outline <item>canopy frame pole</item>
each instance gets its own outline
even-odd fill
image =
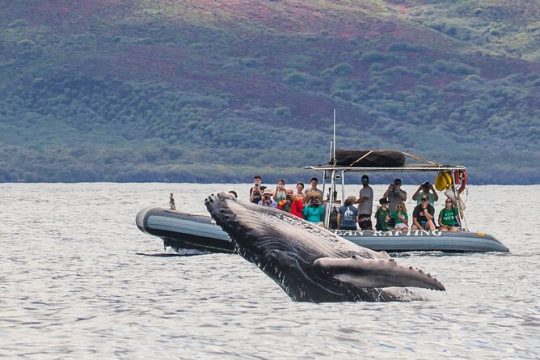
[[[452,185],[451,187],[454,195],[454,199],[455,205],[458,211],[460,226],[463,230],[467,230],[468,228],[467,222],[465,216],[463,209],[461,207],[461,201],[459,191],[457,191],[457,186],[455,182],[455,176],[456,170],[451,170],[450,174],[451,172]]]
[[[341,170],[341,203],[344,204],[345,198],[345,192],[344,185],[345,187],[344,172],[345,174],[344,170]]]
[[[330,220],[330,216],[332,209],[334,201],[335,176],[335,170],[332,170],[331,175],[331,177],[329,189],[329,196],[326,208],[325,209],[324,228],[329,229]]]

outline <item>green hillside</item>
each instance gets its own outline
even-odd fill
[[[0,181],[183,181],[212,182],[249,181],[255,172],[269,178],[283,176],[291,181],[308,176],[302,166],[327,161],[335,107],[337,114],[338,148],[397,148],[445,163],[459,163],[469,166],[472,183],[540,183],[540,2],[496,0],[462,1],[364,1],[266,0],[247,5],[246,1],[112,0],[89,0],[82,2],[21,0],[3,3],[0,28]]]

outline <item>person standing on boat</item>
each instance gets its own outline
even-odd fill
[[[287,194],[285,186],[285,180],[280,178],[277,182],[276,188],[273,194],[273,199],[279,204],[282,200],[286,200],[287,196]]]
[[[406,201],[407,197],[407,193],[401,189],[402,182],[400,178],[396,178],[386,191],[383,195],[389,202],[389,211],[396,211],[397,205],[400,201]],[[393,219],[390,219],[389,226],[394,227],[395,225]]]
[[[376,224],[376,230],[388,231],[389,229],[389,220],[391,219],[390,215],[389,206],[389,201],[384,197],[379,200],[379,202],[380,206],[378,208],[375,214]]]
[[[353,196],[349,196],[345,201],[343,206],[340,207],[337,213],[337,228],[341,230],[357,230],[358,214],[358,210],[353,204],[357,202],[357,199]]]
[[[303,219],[304,218],[304,214],[303,213],[304,207],[303,194],[299,194],[301,195],[293,195],[293,200],[291,206],[290,212],[291,214]]]
[[[412,196],[413,200],[417,201],[418,206],[421,202],[421,198],[424,196],[428,197],[428,201],[431,206],[434,206],[434,202],[438,201],[438,195],[432,184],[431,184],[427,181],[422,184],[419,187],[416,191]]]
[[[294,203],[296,199],[294,195],[294,191],[291,189],[286,189],[286,198],[278,202],[277,208],[283,211],[290,213],[292,213],[292,208]]]
[[[429,204],[427,195],[421,198],[421,203],[414,208],[413,213],[413,221],[412,230],[429,230],[434,231],[436,228],[434,221],[435,210],[433,206]]]
[[[458,218],[459,218],[458,211],[456,207],[454,207],[454,203],[452,199],[448,198],[445,201],[445,208],[442,209],[439,214],[438,220],[440,227],[440,231],[448,231],[453,232],[458,231],[459,226],[460,226]]]
[[[303,213],[306,220],[310,222],[315,224],[322,225],[324,220],[325,210],[324,206],[322,204],[322,196],[315,195],[311,195],[308,199],[307,206],[304,207]]]
[[[270,207],[277,208],[277,205],[276,201],[272,198],[273,194],[272,190],[268,189],[264,189],[262,201],[261,199],[258,204],[259,205]]]
[[[318,178],[314,176],[311,180],[311,185],[310,189],[306,190],[304,198],[304,203],[308,203],[310,199],[311,195],[321,196],[320,197],[322,202],[323,194],[322,190],[318,189]]]
[[[362,185],[363,186],[359,193],[358,204],[358,222],[360,229],[365,230],[372,230],[372,223],[371,219],[373,204],[373,189],[369,185],[369,178],[367,175],[363,175],[361,179]]]
[[[255,175],[253,178],[254,185],[250,188],[250,202],[257,204],[261,201],[263,197],[263,193],[266,188],[267,187],[262,185],[262,179],[260,175]]]
[[[301,197],[303,198],[305,194],[304,193],[304,187],[305,189],[304,183],[300,182],[299,181],[296,185],[296,195],[297,197]]]

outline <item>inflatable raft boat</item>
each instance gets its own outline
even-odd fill
[[[379,251],[398,252],[430,251],[453,252],[506,252],[510,250],[500,242],[490,235],[484,233],[466,231],[450,232],[418,230],[411,230],[403,232],[397,230],[383,231],[341,230],[333,230],[338,235],[361,246]],[[197,250],[208,253],[234,253],[234,248],[227,234],[207,216],[190,214],[174,210],[159,208],[147,208],[140,211],[136,217],[136,224],[141,231],[162,238],[165,247],[170,247],[176,250],[186,249]]]

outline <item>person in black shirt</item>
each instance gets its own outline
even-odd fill
[[[422,229],[434,231],[436,228],[434,221],[434,217],[435,211],[434,207],[429,204],[427,196],[422,196],[421,203],[414,208],[413,213],[413,221],[412,230],[418,230]]]
[[[257,204],[261,201],[263,197],[263,193],[266,188],[267,187],[262,185],[262,179],[260,175],[255,175],[253,178],[254,184],[250,189],[250,202]]]

